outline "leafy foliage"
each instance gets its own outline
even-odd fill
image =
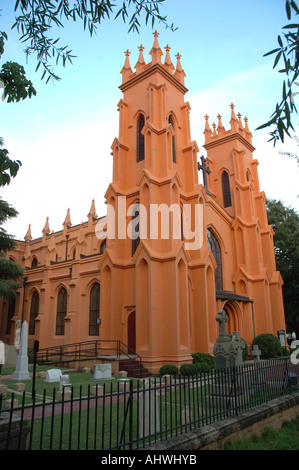
[[[288,31],[277,37],[279,47],[272,50],[263,56],[268,56],[276,53],[273,68],[277,66],[282,58],[284,64],[282,69],[278,72],[286,75],[287,78],[283,81],[282,96],[281,102],[276,104],[276,108],[274,112],[270,117],[269,121],[257,128],[260,129],[275,125],[275,130],[270,132],[271,137],[270,141],[274,140],[274,146],[278,140],[284,141],[285,134],[291,137],[290,133],[290,129],[294,130],[291,119],[291,114],[297,111],[294,101],[294,96],[299,93],[294,91],[294,86],[299,86],[297,81],[299,70],[299,22],[284,25],[283,29]],[[286,0],[286,12],[288,20],[291,20],[293,14],[298,15],[299,9],[295,0]]]
[[[170,364],[165,364],[160,368],[159,373],[161,376],[164,375],[176,375],[178,372],[178,367],[174,365]]]
[[[215,362],[214,358],[215,357],[208,353],[197,352],[199,353],[194,353],[191,355],[193,359],[193,364],[196,364],[196,368],[198,372],[208,372],[214,369],[215,367]]]
[[[15,297],[17,288],[19,287],[19,283],[17,281],[18,277],[22,275],[23,269],[16,263],[13,260],[4,258],[6,253],[14,248],[16,244],[12,236],[8,234],[1,225],[9,219],[17,216],[17,211],[5,201],[0,198],[0,296],[11,298]]]
[[[265,333],[259,335],[254,338],[253,343],[254,345],[258,345],[258,346],[261,351],[261,353],[262,357],[266,359],[278,357],[282,355],[282,347],[279,340],[275,335],[269,333]]]
[[[15,4],[16,20],[13,26],[21,35],[20,40],[24,43],[28,44],[25,50],[27,57],[32,53],[37,55],[38,62],[36,72],[41,65],[43,69],[42,80],[46,77],[46,83],[51,79],[60,80],[50,63],[54,60],[56,65],[61,64],[65,66],[67,62],[72,63],[74,56],[68,46],[59,46],[60,38],[50,38],[49,34],[53,26],[63,29],[65,21],[83,21],[84,30],[88,30],[91,37],[96,31],[98,26],[106,19],[110,19],[110,15],[114,15],[114,19],[121,17],[124,23],[129,22],[128,32],[132,31],[139,32],[141,16],[145,16],[146,25],[150,20],[153,26],[156,20],[163,23],[167,27],[174,29],[173,25],[168,25],[166,17],[160,15],[159,6],[166,0],[123,0],[121,8],[109,0],[74,0],[72,7],[69,0],[17,0]]]
[[[283,289],[283,293],[285,312],[287,330],[296,332],[299,338],[299,299],[298,295],[299,287],[299,247],[298,243],[299,235],[299,215],[294,209],[285,207],[281,201],[271,200],[267,200],[266,204],[269,224],[274,228],[274,245],[277,268],[280,272],[284,282]]]

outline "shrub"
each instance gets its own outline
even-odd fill
[[[161,376],[164,375],[174,375],[178,374],[178,367],[174,365],[170,364],[164,364],[160,369],[159,373]]]
[[[196,364],[182,364],[180,368],[180,375],[187,376],[195,375],[198,373],[197,366]]]
[[[271,358],[277,357],[281,356],[282,352],[282,348],[279,339],[274,335],[269,333],[265,333],[259,335],[254,338],[253,343],[253,344],[257,344],[261,352],[262,357],[266,359]]]
[[[192,356],[193,360],[193,364],[195,364],[197,369],[197,372],[209,372],[215,368],[214,356],[211,355],[211,354],[199,352],[197,353],[193,353]]]

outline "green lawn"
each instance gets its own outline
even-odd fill
[[[299,450],[299,415],[297,418],[289,422],[285,422],[280,429],[269,429],[265,430],[262,436],[254,436],[250,439],[237,441],[233,443],[227,443],[224,448],[224,450]]]

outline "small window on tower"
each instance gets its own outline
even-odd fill
[[[227,172],[225,171],[224,171],[221,178],[222,182],[223,202],[224,207],[228,207],[232,206],[231,199],[230,184],[229,180],[229,176]]]
[[[173,135],[172,138],[172,158],[174,163],[176,163],[176,150],[175,135]],[[172,126],[173,130],[175,130],[173,119],[171,115],[169,117],[169,122]]]
[[[144,127],[145,121],[143,114],[140,114],[140,115],[137,122],[137,140],[136,145],[137,149],[137,162],[144,160],[144,136],[141,131],[142,131],[143,127]]]

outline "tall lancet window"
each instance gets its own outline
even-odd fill
[[[37,291],[35,291],[32,296],[31,301],[30,315],[29,326],[29,333],[30,335],[34,335],[35,333],[35,321],[38,315],[39,307],[39,296]]]
[[[176,162],[176,148],[175,135],[173,135],[172,138],[172,159],[175,164]],[[175,129],[173,119],[171,115],[169,117],[169,122],[172,126],[172,127],[175,132]]]
[[[223,289],[223,284],[222,265],[222,261],[221,250],[220,245],[217,239],[211,230],[207,229],[207,234],[208,246],[211,250],[217,264],[217,268],[215,270],[215,286],[216,292],[218,291],[222,291]]]
[[[132,256],[133,256],[140,242],[140,213],[139,204],[136,204],[136,205],[133,210],[131,228],[132,226],[132,235],[131,233],[132,241]]]
[[[137,139],[136,144],[137,162],[144,160],[145,156],[144,141],[144,136],[141,132],[143,128],[145,123],[145,119],[142,113],[140,115],[137,122]]]
[[[100,309],[100,285],[99,283],[95,283],[92,288],[90,292],[90,300],[89,323],[89,335],[93,336],[97,336],[99,335],[99,331]]]
[[[59,292],[57,300],[57,305],[56,326],[56,335],[64,335],[65,330],[65,326],[64,321],[67,311],[67,295],[66,288],[62,287]]]
[[[221,178],[222,183],[223,203],[224,207],[229,207],[232,205],[231,200],[231,194],[230,187],[229,176],[227,172],[225,171],[224,171]]]

